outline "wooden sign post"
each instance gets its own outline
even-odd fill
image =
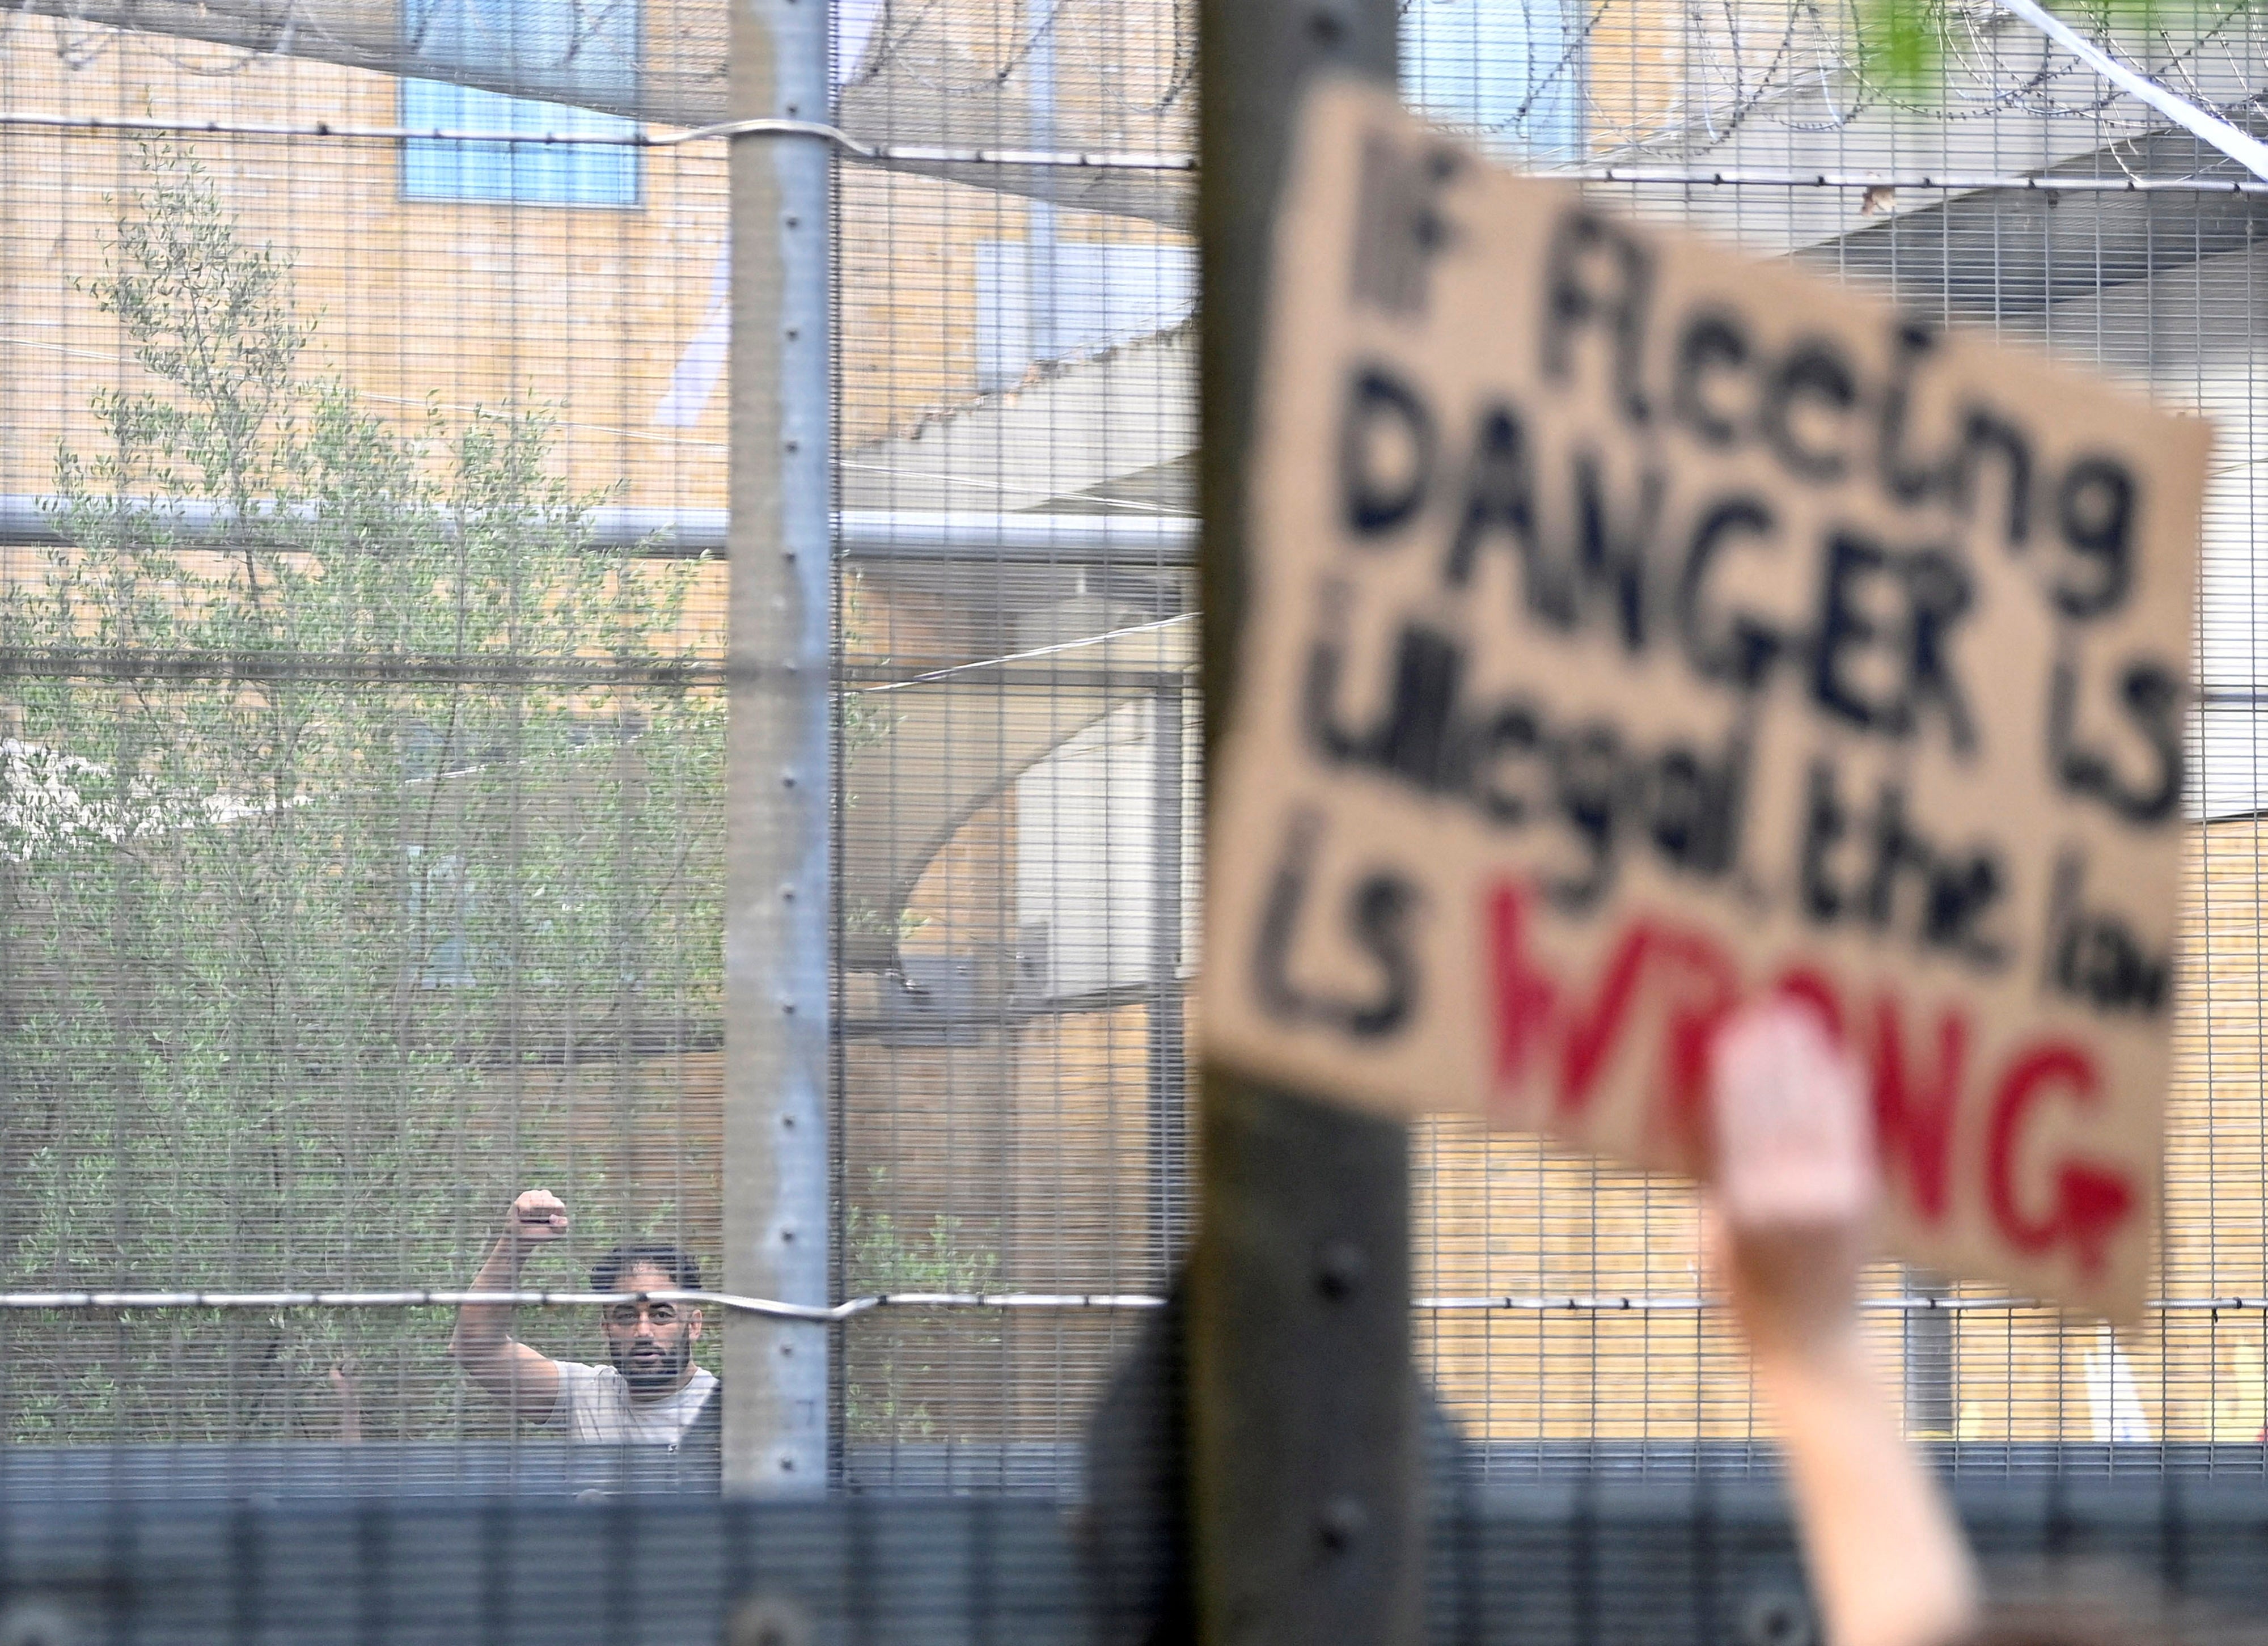
[[[1388,1113],[1466,1109],[1645,1165],[1706,1175],[1704,1058],[1711,1029],[1742,998],[1782,989],[1815,1002],[1870,1071],[1896,1251],[1915,1262],[2124,1318],[2143,1303],[2155,1217],[2173,991],[2188,658],[2208,430],[2024,350],[1930,327],[1823,281],[1638,223],[1561,185],[1498,170],[1410,119],[1381,92],[1335,83],[1307,99],[1278,224],[1259,400],[1239,692],[1216,778],[1203,1027],[1209,1057]]]

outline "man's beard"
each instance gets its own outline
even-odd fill
[[[683,1372],[689,1356],[689,1347],[681,1341],[674,1345],[655,1344],[653,1353],[640,1356],[632,1347],[610,1342],[609,1352],[617,1370],[633,1394],[654,1395],[668,1392]]]

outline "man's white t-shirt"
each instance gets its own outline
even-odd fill
[[[650,1401],[632,1400],[625,1380],[615,1369],[562,1360],[554,1363],[558,1377],[558,1398],[544,1426],[563,1431],[575,1442],[676,1444],[689,1428],[718,1385],[718,1378],[709,1371],[696,1368],[684,1386],[664,1398]]]

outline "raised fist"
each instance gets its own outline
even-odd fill
[[[556,1239],[566,1232],[570,1220],[563,1201],[548,1191],[530,1188],[517,1196],[505,1219],[505,1235],[525,1246]]]
[[[1716,1040],[1712,1068],[1718,1202],[1734,1232],[1763,1236],[1859,1229],[1872,1212],[1877,1194],[1877,1168],[1864,1078],[1851,1054],[1836,1043],[1815,1008],[1781,998],[1749,1008],[1726,1025]]]
[[[1812,1348],[1834,1340],[1853,1326],[1859,1273],[1867,1255],[1878,1184],[1871,1115],[1861,1071],[1811,1007],[1779,999],[1748,1010],[1723,1027],[1714,1047],[1712,1086],[1716,1151],[1710,1236],[1717,1275],[1754,1346],[1765,1350]]]

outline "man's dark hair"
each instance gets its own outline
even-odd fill
[[[702,1273],[697,1260],[680,1247],[670,1243],[633,1243],[618,1246],[601,1258],[591,1271],[592,1290],[606,1294],[622,1290],[618,1284],[622,1275],[641,1269],[652,1269],[669,1277],[672,1290],[697,1290],[702,1288]]]

